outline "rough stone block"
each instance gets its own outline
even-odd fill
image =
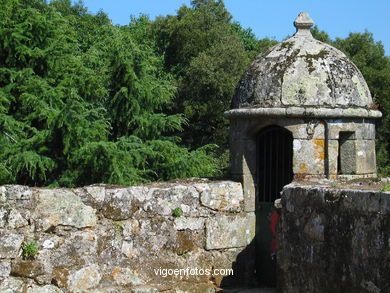
[[[52,283],[61,288],[67,288],[68,286],[69,277],[70,273],[68,269],[62,266],[58,266],[52,269]]]
[[[239,140],[231,142],[230,157],[230,169],[231,173],[238,174],[248,174],[256,172],[256,144],[254,140],[246,139],[248,140]]]
[[[226,211],[237,212],[241,210],[241,205],[244,199],[242,187],[240,183],[230,182],[223,182],[215,184],[204,184],[201,188],[199,185],[195,185],[195,188],[204,190],[200,194],[200,201],[202,205],[214,210],[221,211]]]
[[[118,286],[122,286],[133,285],[131,286],[144,285],[145,281],[133,271],[131,269],[127,268],[116,267],[112,272],[112,276]]]
[[[92,185],[93,186],[88,186],[74,189],[73,191],[79,196],[83,203],[96,209],[101,209],[103,205],[105,197],[105,186]]]
[[[72,192],[72,191],[60,189],[41,189],[39,192],[39,198],[37,206],[35,210],[37,225],[45,230],[52,226],[62,225],[71,226],[79,228],[86,227],[95,226],[97,221],[96,212],[93,208],[82,203],[81,199]]]
[[[174,220],[174,226],[176,230],[187,230],[187,229],[192,231],[195,230],[199,230],[204,228],[204,225],[205,221],[203,218],[183,217],[179,217]]]
[[[0,194],[4,195],[6,199],[11,200],[28,200],[32,198],[33,194],[32,190],[30,187],[21,185],[4,185],[2,189],[0,189]]]
[[[244,175],[242,179],[243,184],[244,202],[244,208],[246,212],[254,212],[256,207],[256,184],[255,180],[254,175]]]
[[[84,292],[89,289],[96,287],[99,283],[101,279],[101,276],[99,266],[95,264],[92,265],[87,267],[85,267],[77,271],[69,276],[69,287],[70,291],[75,292]]]
[[[246,139],[246,135],[245,131],[243,131],[246,126],[246,124],[244,120],[232,120],[231,122],[230,120],[229,133],[229,137],[230,143],[234,142],[234,141]]]
[[[8,211],[6,209],[0,208],[0,228],[4,228],[6,226],[7,220]]]
[[[152,287],[146,286],[141,286],[143,287],[139,287],[132,289],[132,291],[130,292],[135,293],[157,293],[160,291],[157,289]]]
[[[373,140],[357,140],[356,143],[356,174],[361,174],[376,173],[376,164],[375,145],[375,141]]]
[[[294,139],[324,139],[324,127],[323,123],[317,120],[309,120],[306,122],[302,120],[297,120],[296,124],[294,124],[286,125],[285,128],[291,132]]]
[[[0,258],[15,258],[17,257],[23,241],[24,240],[24,236],[19,234],[9,234],[5,235],[1,235],[0,238]]]
[[[27,289],[27,293],[63,293],[63,291],[56,287],[51,285],[48,285],[42,286],[33,285]]]
[[[206,249],[210,250],[213,249],[217,249],[241,247],[248,245],[254,237],[255,231],[255,218],[254,213],[245,213],[245,214],[234,216],[227,216],[223,215],[208,219],[206,222]]]
[[[324,165],[325,151],[324,149],[325,141],[320,139],[308,140],[302,140],[294,139],[293,144],[293,174],[300,174],[321,175],[325,173]]]
[[[339,145],[337,140],[329,140],[328,143],[329,163],[329,173],[332,175],[337,175],[338,171],[338,158],[339,152],[338,154]]]
[[[134,238],[134,236],[138,234],[140,230],[140,225],[138,220],[134,219],[129,219],[131,220],[124,221],[121,223],[122,227],[122,233],[125,240],[130,240]]]
[[[34,278],[40,275],[47,273],[46,271],[43,263],[39,261],[33,261],[27,260],[29,261],[21,260],[17,260],[13,262],[12,267],[12,274],[17,276],[29,278]]]
[[[6,192],[6,187],[4,186],[0,186],[0,203],[3,203],[7,201]]]
[[[17,278],[11,277],[9,277],[4,280],[4,281],[0,283],[0,292],[7,293],[12,293],[23,292],[25,287],[23,280]]]
[[[28,221],[15,209],[11,209],[9,213],[8,220],[8,226],[10,229],[14,229],[23,227],[28,225]]]
[[[199,214],[212,212],[204,207],[201,211],[200,207],[199,194],[202,190],[198,190],[193,186],[187,186],[179,184],[171,184],[167,186],[153,187],[149,189],[150,200],[145,200],[142,204],[142,211],[148,215],[171,216],[173,212],[176,208],[180,208],[183,212],[182,216],[199,216]]]
[[[367,140],[375,139],[375,123],[370,121],[369,122],[357,119],[358,120],[332,120],[328,122],[329,131],[328,133],[329,139],[339,139],[340,132],[346,131],[350,132],[354,132],[354,138],[350,139]]]
[[[119,220],[125,220],[130,218],[134,214],[138,207],[135,204],[134,196],[132,190],[129,188],[122,188],[120,189],[107,189],[102,211],[106,218],[118,221]]]
[[[10,275],[11,269],[11,263],[8,261],[0,261],[0,279],[6,277],[8,277]]]
[[[356,140],[346,140],[344,141],[340,141],[340,147],[339,145],[340,151],[340,160],[339,158],[340,164],[340,168],[341,174],[356,174],[356,158],[357,160],[356,151]]]

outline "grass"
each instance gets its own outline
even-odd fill
[[[386,192],[390,191],[390,183],[385,183],[387,184],[384,184],[380,191],[385,192]]]
[[[174,209],[172,213],[172,214],[174,217],[178,217],[182,216],[183,212],[181,208],[178,207]]]
[[[36,241],[29,241],[31,242],[26,242],[22,247],[23,253],[23,257],[26,259],[33,259],[37,256],[39,251],[38,244]]]

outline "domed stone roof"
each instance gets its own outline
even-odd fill
[[[233,108],[237,109],[266,108],[310,108],[315,109],[328,108],[328,115],[331,109],[366,110],[355,112],[360,114],[354,116],[380,117],[380,112],[371,110],[372,100],[369,89],[360,71],[341,51],[312,37],[310,30],[313,22],[307,13],[301,13],[294,23],[297,30],[294,36],[282,42],[259,55],[251,65],[240,81],[233,99]]]

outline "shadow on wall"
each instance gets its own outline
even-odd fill
[[[220,292],[233,292],[228,289],[236,288],[249,287],[256,287],[255,268],[255,240],[251,240],[253,241],[248,245],[238,254],[236,259],[232,265],[233,271],[233,275],[229,276],[225,276],[221,281],[220,286],[224,290]]]

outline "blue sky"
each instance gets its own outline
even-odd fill
[[[390,0],[274,0],[225,0],[225,5],[235,20],[239,21],[245,28],[250,27],[258,38],[269,37],[281,41],[288,35],[294,34],[295,30],[292,23],[300,11],[307,11],[320,29],[326,31],[332,38],[348,36],[349,32],[363,32],[367,30],[373,33],[376,41],[382,41],[387,55],[390,55]],[[95,13],[101,9],[108,14],[114,24],[128,24],[131,15],[148,14],[152,20],[159,15],[175,14],[179,7],[183,4],[190,5],[191,0],[83,0],[84,4],[91,12]]]

